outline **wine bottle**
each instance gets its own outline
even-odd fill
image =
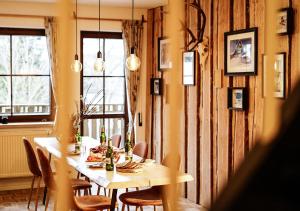
[[[106,154],[106,170],[108,171],[112,171],[114,170],[113,155],[112,141],[113,140],[109,139],[108,144],[108,146]]]
[[[106,140],[105,129],[104,127],[101,128],[100,141],[100,145],[103,146],[106,144]]]
[[[132,152],[132,148],[131,144],[130,133],[127,133],[127,138],[125,142],[125,160],[127,161],[131,161],[132,159],[132,155],[133,157]]]
[[[79,132],[77,132],[75,136],[75,141],[76,139],[75,144],[75,153],[81,152],[80,151],[82,139],[81,136]]]

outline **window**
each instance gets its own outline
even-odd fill
[[[45,31],[40,29],[20,29],[0,28],[0,110],[0,116],[8,116],[8,122],[23,121],[36,121],[49,120],[51,112],[51,97],[50,66],[48,56]]]
[[[99,131],[104,122],[108,138],[109,137],[115,134],[121,134],[124,138],[125,128],[127,121],[126,92],[125,86],[124,45],[121,33],[100,32],[81,32],[81,59],[83,64],[83,68],[81,80],[81,94],[85,100],[85,104],[92,104],[95,109],[94,111],[84,116],[83,130],[83,134],[96,138],[99,138]],[[105,60],[105,71],[101,73],[95,73],[93,68],[99,48],[99,37],[100,41],[101,51]],[[97,94],[102,90],[104,91],[99,94]]]

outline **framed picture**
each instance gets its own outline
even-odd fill
[[[257,69],[258,39],[257,34],[258,28],[252,28],[250,29],[240,30],[238,31],[228,32],[224,34],[225,48],[224,47],[225,55],[224,61],[225,69],[225,75],[233,76],[236,75],[257,75]]]
[[[196,58],[197,52],[195,51],[189,51],[187,52],[183,52],[183,85],[195,85],[195,81],[196,63]]]
[[[151,85],[150,89],[151,95],[162,95],[162,79],[160,78],[151,78]]]
[[[294,26],[293,19],[293,9],[291,8],[284,8],[280,10],[279,10],[277,15],[276,26],[276,30],[277,34],[281,35],[285,35],[292,34],[293,32],[293,24]]]
[[[170,40],[166,38],[162,37],[163,38],[158,38],[158,70],[164,70],[172,68],[171,56],[170,51]]]
[[[286,61],[286,53],[284,52],[280,52],[282,53],[278,53],[275,58],[275,62],[273,72],[274,70],[274,97],[281,98],[285,98],[285,81]],[[263,97],[267,96],[266,95],[266,88],[267,90],[266,83],[266,78],[267,72],[266,74],[267,69],[266,64],[267,66],[267,56],[265,55],[263,55]]]
[[[228,88],[228,109],[237,110],[246,110],[247,106],[247,89],[244,87],[236,87],[232,88]]]

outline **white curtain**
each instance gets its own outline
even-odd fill
[[[57,100],[56,79],[58,75],[57,60],[57,44],[58,40],[57,33],[57,19],[54,17],[45,17],[44,21],[45,27],[46,38],[47,42],[48,52],[50,64],[51,72],[50,70],[53,100],[52,104],[54,105],[52,112],[54,119],[54,131],[56,131],[57,121],[57,111],[58,109],[56,105]]]

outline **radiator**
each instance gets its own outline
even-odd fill
[[[26,177],[31,175],[28,167],[25,149],[23,144],[22,137],[27,137],[33,144],[33,137],[44,137],[50,134],[51,129],[39,128],[34,129],[30,128],[18,128],[16,129],[0,129],[0,178]]]

